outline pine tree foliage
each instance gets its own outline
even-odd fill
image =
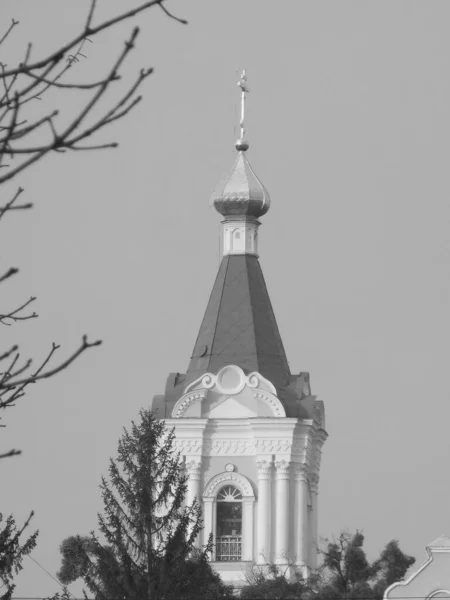
[[[22,563],[25,556],[29,555],[36,545],[36,541],[38,534],[37,530],[24,541],[23,543],[21,539],[22,535],[29,524],[34,513],[32,512],[23,526],[19,529],[16,524],[15,518],[11,514],[5,519],[0,512],[0,580],[2,585],[0,587],[0,600],[11,600],[15,586],[13,582],[14,578],[22,569]]]
[[[141,410],[139,423],[132,423],[130,431],[124,430],[118,445],[117,458],[110,461],[109,478],[102,478],[101,487],[104,510],[98,517],[100,534],[105,540],[105,544],[100,543],[99,537],[92,532],[90,539],[77,536],[66,539],[60,547],[63,558],[62,568],[58,575],[63,583],[69,583],[81,576],[95,600],[166,600],[197,597],[208,587],[208,598],[224,598],[230,592],[212,571],[207,560],[211,547],[211,542],[201,551],[195,551],[194,542],[202,528],[201,508],[195,500],[189,507],[184,505],[187,488],[187,477],[183,472],[179,456],[174,450],[174,430],[169,431],[163,421],[157,420],[150,410]]]

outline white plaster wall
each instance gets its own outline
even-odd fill
[[[435,592],[442,590],[450,591],[450,552],[432,552],[433,559],[423,564],[407,581],[395,584],[387,590],[385,597],[390,599],[399,598],[411,599],[416,598],[421,598],[425,599],[431,596]]]
[[[256,497],[257,495],[257,470],[255,457],[251,456],[237,456],[235,457],[227,455],[229,456],[224,456],[202,457],[203,471],[203,489],[211,478],[220,473],[225,472],[225,465],[229,463],[236,465],[236,471],[249,479],[252,484]]]

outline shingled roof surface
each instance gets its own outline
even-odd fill
[[[192,381],[206,372],[217,373],[220,368],[228,364],[236,364],[247,372],[257,371],[272,382],[278,389],[288,385],[290,374],[288,363],[259,262],[255,256],[247,255],[228,255],[223,257],[200,329],[186,376],[186,382]]]

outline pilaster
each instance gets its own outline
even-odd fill
[[[187,457],[185,465],[186,472],[188,476],[186,499],[186,506],[191,506],[195,499],[201,506],[201,493],[200,489],[201,473],[201,457],[197,456],[193,458]],[[197,548],[201,548],[201,539],[198,535],[193,545]]]
[[[311,510],[311,517],[310,521],[311,525],[311,536],[309,554],[309,564],[312,570],[317,569],[317,559],[318,537],[318,498],[319,478],[319,474],[312,474],[310,477]]]
[[[285,564],[288,562],[289,544],[289,520],[290,470],[291,462],[285,459],[279,459],[275,461],[276,473],[276,516],[275,521],[276,525],[275,530],[275,562],[278,564]]]
[[[271,486],[272,464],[272,457],[257,460],[258,476],[258,494],[257,517],[257,564],[265,564],[270,562],[270,537],[271,523],[270,519],[271,509]]]
[[[296,543],[295,546],[296,564],[302,571],[304,576],[307,575],[309,560],[308,554],[310,543],[309,545],[308,517],[308,512],[307,508],[308,502],[308,480],[306,468],[303,464],[298,464],[295,469],[296,503],[296,524],[295,539]]]

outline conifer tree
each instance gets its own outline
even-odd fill
[[[139,423],[132,423],[130,432],[125,429],[119,442],[117,458],[110,461],[109,478],[102,478],[101,489],[104,508],[103,513],[98,515],[99,529],[106,542],[101,544],[98,536],[92,533],[90,538],[74,537],[66,539],[60,546],[63,557],[62,570],[57,574],[64,584],[81,577],[96,600],[164,600],[205,596],[206,589],[208,598],[223,598],[229,596],[229,591],[212,571],[207,560],[211,547],[211,540],[202,551],[195,551],[194,543],[202,527],[201,509],[196,500],[189,506],[184,505],[187,477],[183,472],[179,457],[174,450],[174,432],[168,430],[164,422],[156,419],[150,410],[141,410]]]
[[[34,513],[32,512],[22,527],[18,529],[13,515],[8,516],[5,521],[3,516],[0,512],[0,579],[1,584],[0,589],[0,600],[10,600],[15,587],[13,580],[14,576],[18,574],[22,567],[23,558],[29,554],[36,545],[36,541],[38,534],[38,530],[28,537],[24,543],[20,538],[29,524]]]

